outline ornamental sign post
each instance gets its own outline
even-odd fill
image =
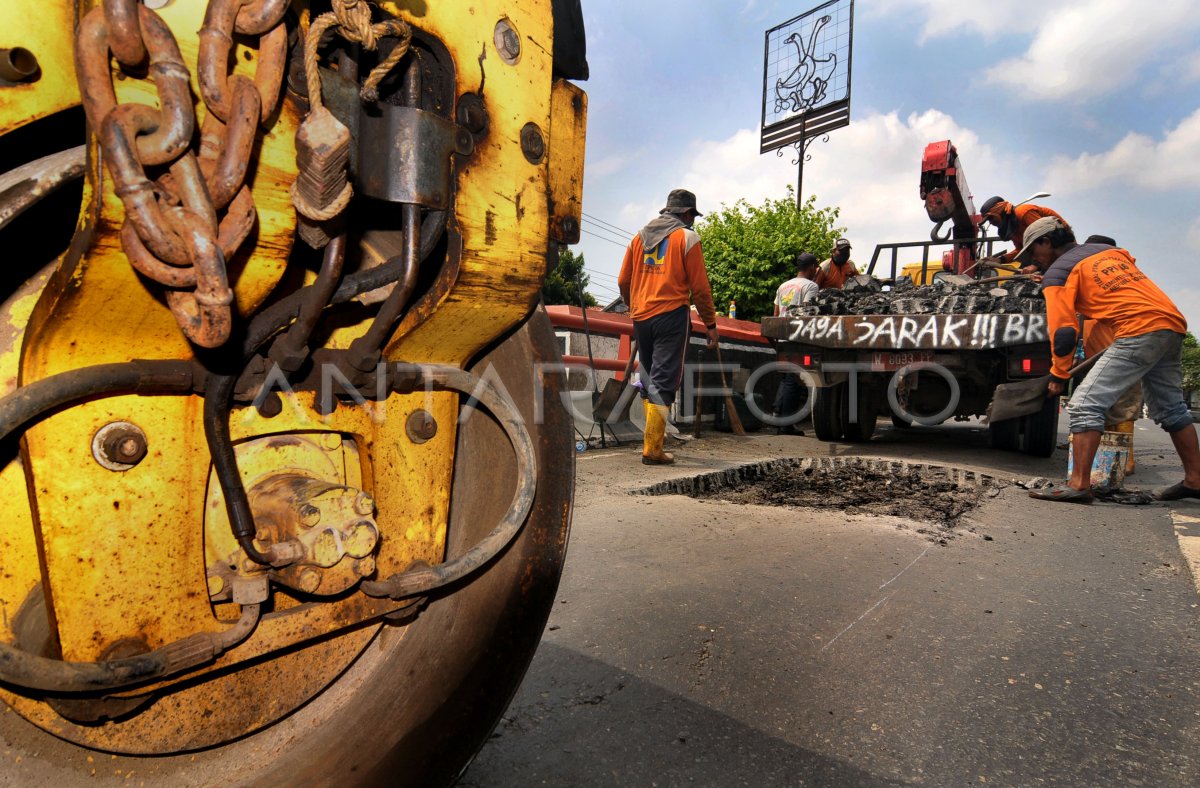
[[[832,0],[767,31],[765,35],[764,82],[761,128],[760,155],[773,150],[782,157],[784,148],[794,147],[799,171],[797,185],[797,207],[802,206],[803,163],[811,158],[807,153],[808,146],[819,136],[828,142],[828,132],[850,124],[851,62],[853,30],[853,0]]]

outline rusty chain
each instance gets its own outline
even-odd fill
[[[132,265],[143,275],[168,288],[167,303],[188,340],[203,347],[220,347],[231,334],[233,293],[228,284],[226,263],[253,229],[257,213],[245,178],[258,129],[276,111],[287,54],[287,32],[283,19],[289,0],[210,0],[201,32],[197,71],[206,108],[198,154],[191,149],[196,122],[187,69],[173,34],[158,14],[134,0],[105,0],[81,20],[76,40],[75,59],[82,100],[90,125],[97,131],[115,192],[125,205],[126,221],[121,231],[122,245]],[[109,54],[123,67],[137,67],[146,60],[161,108],[139,103],[117,103]],[[259,37],[259,59],[254,79],[229,73],[227,64],[235,33]],[[152,181],[145,169],[165,166],[167,171]]]

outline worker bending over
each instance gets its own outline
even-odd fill
[[[999,256],[1004,263],[1012,263],[1017,257],[1025,242],[1024,233],[1037,220],[1047,217],[1056,217],[1066,225],[1066,223],[1058,213],[1047,207],[1026,203],[1014,206],[999,196],[993,196],[983,204],[980,211],[982,221],[990,223],[996,228],[997,234],[1003,241],[1011,241],[1015,248]],[[1022,270],[1023,273],[1034,273],[1031,265],[1028,270]]]
[[[1139,269],[1129,252],[1104,244],[1077,244],[1070,228],[1056,216],[1036,220],[1024,233],[1025,244],[1015,259],[1022,264],[1034,263],[1044,274],[1043,285],[1053,357],[1049,396],[1062,395],[1078,339],[1077,315],[1107,322],[1116,337],[1074,392],[1068,409],[1075,462],[1067,485],[1029,492],[1033,498],[1078,503],[1092,503],[1091,468],[1105,425],[1105,415],[1132,383],[1140,379],[1150,417],[1169,434],[1184,467],[1184,480],[1161,491],[1155,496],[1161,500],[1200,498],[1200,444],[1182,390],[1182,344],[1187,328],[1185,319],[1168,297]]]

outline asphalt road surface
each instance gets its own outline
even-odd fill
[[[814,439],[757,434],[743,438],[713,434],[676,448],[678,464],[667,469],[641,466],[637,446],[581,453],[571,544],[557,602],[532,667],[501,724],[461,780],[463,786],[844,785],[1102,785],[1191,786],[1200,784],[1200,657],[1196,637],[1200,599],[1184,551],[1200,535],[1200,504],[1132,506],[1100,503],[1084,506],[1034,501],[1013,480],[1065,477],[1065,451],[1045,460],[989,451],[985,430],[967,425],[897,432],[881,427],[869,445],[823,444]],[[885,457],[978,472],[996,481],[981,493],[981,505],[949,527],[865,511],[732,504],[720,498],[630,495],[655,482],[785,457],[854,457]],[[1139,469],[1126,486],[1152,490],[1179,479],[1177,461],[1163,433],[1140,421],[1135,439]]]

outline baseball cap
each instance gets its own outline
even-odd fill
[[[795,268],[799,269],[808,266],[815,266],[819,264],[818,259],[810,253],[803,252],[796,255],[794,262]]]
[[[851,248],[851,244],[849,240],[843,237],[838,239],[835,243],[835,249],[847,249]]]
[[[1066,224],[1056,216],[1047,216],[1033,222],[1024,232],[1023,236],[1024,246],[1016,257],[1016,261],[1026,264],[1031,263],[1030,257],[1034,243],[1054,231],[1067,228]]]

